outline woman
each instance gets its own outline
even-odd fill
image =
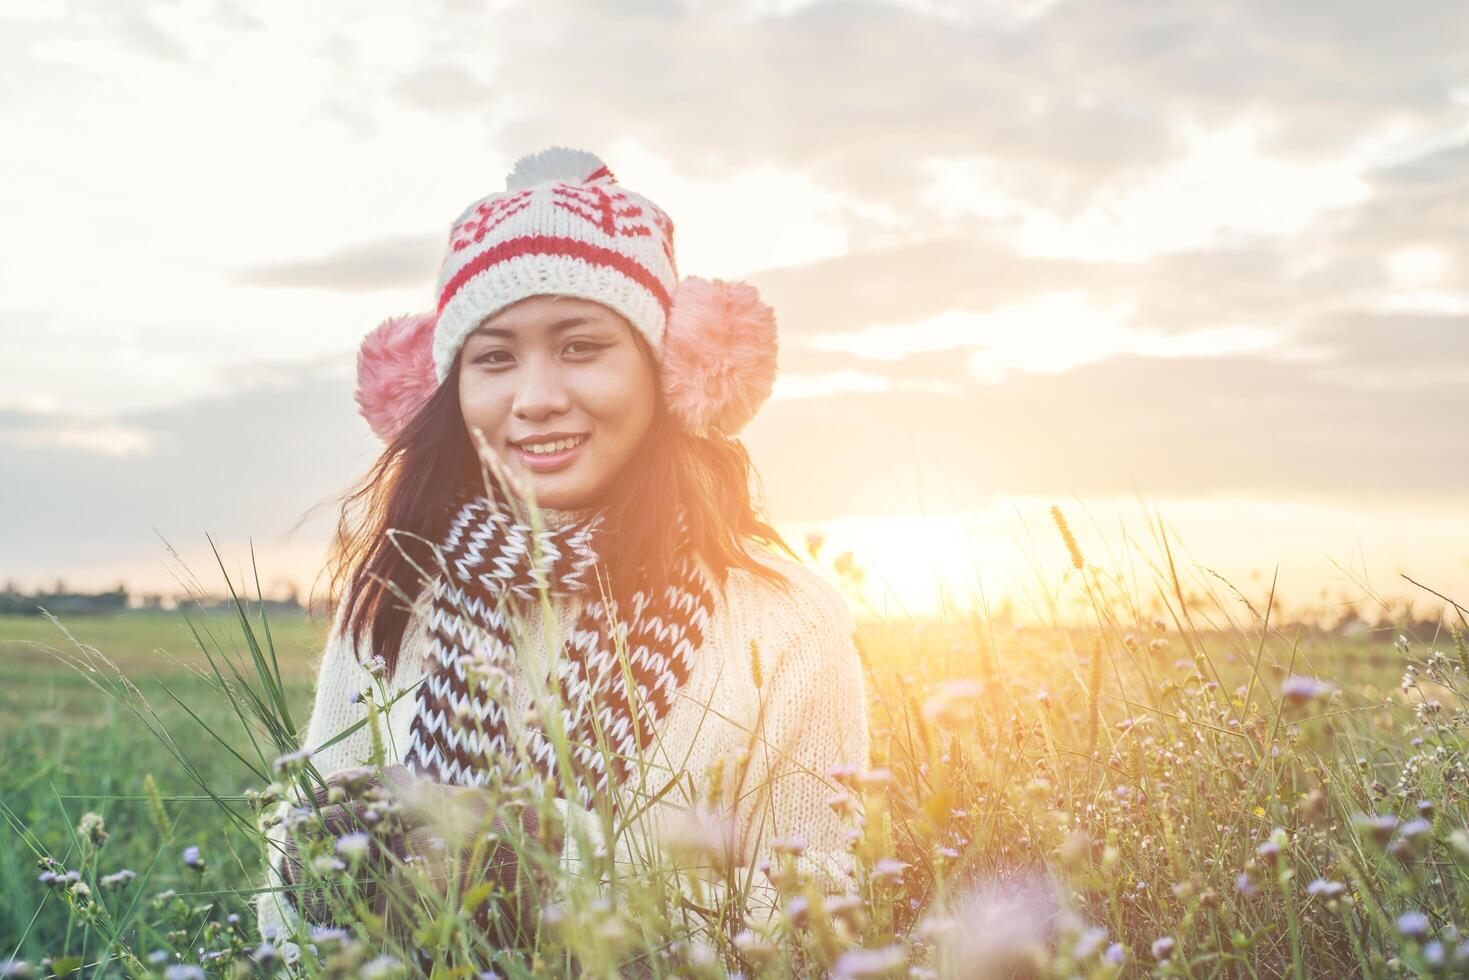
[[[450,800],[479,799],[475,786],[549,796],[560,819],[554,833],[542,832],[529,805],[514,829],[505,806],[493,816],[502,835],[525,833],[560,851],[567,868],[588,873],[646,859],[648,841],[675,851],[715,826],[734,852],[728,864],[753,866],[779,846],[828,889],[842,889],[855,825],[849,808],[829,804],[840,789],[831,773],[867,764],[868,730],[851,614],[839,593],[808,568],[768,547],[785,544],[751,505],[748,456],[734,436],[769,396],[775,371],[774,319],[749,285],[677,278],[671,219],[649,200],[622,188],[599,158],[587,152],[553,148],[519,159],[504,189],[469,206],[452,227],[434,315],[389,320],[368,338],[359,357],[358,405],[389,445],[344,507],[334,569],[343,596],[321,666],[305,749],[326,783],[296,817],[326,806],[328,832],[341,832],[390,798],[404,833],[375,845],[393,858],[428,859],[435,851],[412,843],[413,831]],[[271,885],[259,903],[262,934],[327,917],[325,906],[300,899],[310,886],[287,818],[272,829]]]

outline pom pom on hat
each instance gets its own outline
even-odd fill
[[[356,400],[361,413],[376,434],[386,442],[391,442],[407,422],[432,395],[437,385],[431,349],[436,317],[432,312],[393,317],[384,321],[363,340],[358,353]]]
[[[610,170],[599,157],[588,151],[562,147],[551,147],[519,158],[506,180],[506,192],[512,192],[550,182],[561,181],[574,184],[589,183],[604,177],[610,182],[615,182]]]
[[[661,380],[668,407],[691,432],[700,433],[712,428],[733,436],[748,423],[772,392],[777,366],[777,332],[773,310],[761,301],[755,288],[746,283],[690,277],[683,278],[673,295],[661,363]]]

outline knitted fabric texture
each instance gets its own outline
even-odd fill
[[[808,845],[797,861],[839,890],[848,886],[854,818],[829,805],[842,788],[827,774],[835,767],[868,766],[869,741],[866,697],[850,611],[841,593],[812,568],[786,557],[761,551],[756,558],[789,581],[789,590],[738,567],[730,570],[687,680],[681,685],[673,707],[657,724],[655,744],[643,754],[648,774],[635,773],[616,787],[630,813],[646,804],[646,811],[614,839],[603,839],[600,821],[570,798],[556,799],[569,835],[563,861],[569,881],[588,870],[587,856],[604,846],[623,873],[639,867],[649,849],[682,825],[688,808],[718,774],[734,804],[739,843],[752,862],[771,855],[772,841],[798,835]],[[383,683],[391,701],[381,735],[387,763],[402,761],[417,710],[415,692],[436,661],[429,617],[432,592],[427,586],[417,599],[396,667],[385,679],[370,673],[375,643],[369,633],[354,643],[340,607],[323,651],[309,725],[301,740],[322,774],[365,764],[375,753],[369,706],[355,694]],[[520,624],[521,640],[502,699],[506,712],[515,719],[536,707],[532,678],[551,671],[550,654],[574,631],[588,592],[531,604]],[[297,919],[272,862],[258,902],[262,935],[296,926]],[[757,873],[751,885],[751,915],[781,916],[782,899]],[[700,876],[681,885],[705,904],[720,886],[717,876]],[[747,754],[749,763],[741,789],[728,783],[739,768],[733,760]],[[273,841],[284,837],[283,823],[269,831]],[[675,788],[657,795],[677,775]]]
[[[523,777],[531,767],[562,796],[555,745],[540,722],[524,726],[506,714],[499,687],[516,659],[508,603],[536,602],[543,587],[552,596],[591,594],[546,685],[559,693],[560,728],[568,738],[577,802],[586,807],[606,788],[609,775],[621,779],[651,739],[652,726],[668,712],[702,642],[714,600],[690,547],[686,521],[679,515],[680,540],[666,582],[637,592],[625,606],[613,597],[610,605],[597,593],[597,544],[604,520],[600,511],[585,521],[539,531],[517,519],[497,485],[494,496],[462,499],[440,548],[445,571],[435,580],[429,622],[431,666],[420,688],[404,764],[411,770],[444,784],[474,786]],[[630,683],[624,676],[619,646],[625,650]],[[619,617],[626,608],[631,622]]]
[[[454,222],[438,278],[437,323],[433,340],[433,357],[438,380],[442,382],[468,334],[485,318],[518,301],[535,295],[556,294],[596,301],[618,312],[642,333],[658,356],[678,277],[674,254],[674,226],[668,215],[647,198],[619,187],[610,169],[593,153],[558,146],[521,158],[507,179],[505,191],[486,196],[468,207]]]

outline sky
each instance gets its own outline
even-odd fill
[[[675,219],[681,273],[750,281],[779,317],[781,370],[773,398],[742,435],[758,468],[767,514],[796,541],[823,531],[822,560],[849,549],[869,572],[863,597],[884,615],[929,611],[944,588],[1025,602],[1026,581],[1067,567],[1047,511],[1061,505],[1100,565],[1161,521],[1189,547],[1194,569],[1215,569],[1257,598],[1274,582],[1297,601],[1359,602],[1376,593],[1419,596],[1402,575],[1469,599],[1469,4],[1424,0],[1409,10],[1368,0],[1280,3],[1268,0],[763,2],[250,3],[32,0],[0,17],[0,389],[0,580],[172,590],[171,545],[208,585],[209,534],[236,568],[254,553],[269,588],[310,581],[320,567],[335,496],[365,471],[378,447],[352,403],[354,347],[385,316],[428,309],[449,224],[469,202],[499,189],[517,156],[554,144],[589,149]]]

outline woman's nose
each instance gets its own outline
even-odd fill
[[[517,418],[535,420],[566,411],[570,408],[570,397],[557,366],[540,359],[531,359],[518,373],[519,386],[516,393],[512,409]]]

